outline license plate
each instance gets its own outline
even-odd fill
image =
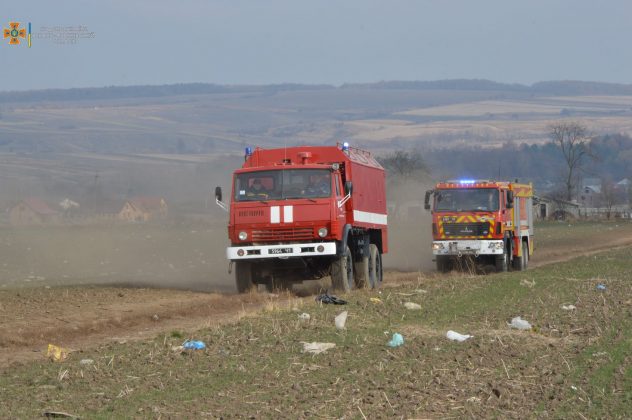
[[[293,249],[291,248],[271,248],[273,249],[269,249],[268,252],[270,254],[283,254],[292,253]]]

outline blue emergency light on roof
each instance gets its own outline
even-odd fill
[[[245,156],[248,157],[252,155],[252,148],[250,147],[246,147],[245,150]]]
[[[459,183],[462,184],[473,184],[477,181],[473,180],[459,180]]]
[[[349,143],[347,142],[343,142],[342,147],[342,151],[347,152],[349,149]]]

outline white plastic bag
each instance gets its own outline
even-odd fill
[[[509,324],[511,328],[522,330],[528,330],[532,328],[532,325],[527,321],[518,316],[513,318],[510,324]]]
[[[335,317],[335,325],[338,330],[343,330],[345,327],[345,325],[348,313],[347,311],[344,311]]]
[[[330,349],[334,348],[336,345],[335,343],[307,342],[302,342],[303,346],[303,352],[307,352],[315,354],[319,354],[325,352]]]
[[[462,342],[468,340],[468,339],[474,337],[471,335],[464,335],[454,331],[450,330],[446,333],[446,336],[449,340],[454,341]]]

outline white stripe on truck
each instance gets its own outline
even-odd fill
[[[387,215],[383,214],[353,210],[353,216],[355,221],[360,222],[375,224],[383,225],[387,225]]]
[[[286,223],[292,223],[293,221],[293,206],[291,205],[283,207],[284,221]]]
[[[271,206],[270,209],[270,223],[280,223],[280,207],[278,206]]]

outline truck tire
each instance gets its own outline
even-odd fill
[[[447,273],[450,269],[450,257],[446,256],[436,256],[436,267],[438,272],[443,273]]]
[[[369,287],[373,289],[377,289],[381,286],[383,278],[383,272],[381,254],[378,248],[375,244],[370,244],[369,249]]]
[[[523,257],[521,256],[515,256],[513,257],[512,266],[513,270],[518,271],[522,271],[523,267]],[[520,248],[522,248],[522,243],[519,244]],[[520,250],[522,255],[523,250],[521,249]]]
[[[370,275],[369,271],[370,265],[370,256],[362,256],[354,261],[354,272],[355,286],[358,288],[365,288],[370,287]]]
[[[522,247],[523,253],[523,270],[527,270],[530,257],[529,251],[529,247],[527,241],[523,241],[523,249]]]
[[[509,268],[511,257],[511,252],[512,252],[509,240],[505,240],[505,246],[506,244],[503,255],[496,255],[495,263],[496,271],[499,272],[507,272]]]
[[[252,264],[247,261],[235,261],[235,274],[236,286],[238,293],[245,293],[251,291],[256,286],[253,282],[253,275]]]
[[[335,290],[348,292],[352,289],[354,284],[353,271],[353,263],[351,251],[347,245],[342,254],[333,261],[331,265],[331,272],[332,286]]]

